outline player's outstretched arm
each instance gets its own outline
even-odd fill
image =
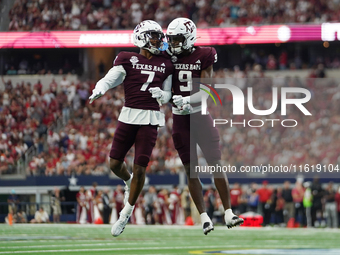
[[[108,72],[102,79],[97,82],[95,87],[92,92],[92,94],[89,98],[90,102],[90,104],[95,100],[99,98],[105,94],[108,90],[113,88],[119,85],[124,81],[126,74],[126,72],[123,66],[119,65],[111,68]]]

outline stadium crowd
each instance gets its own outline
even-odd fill
[[[48,91],[42,91],[42,84],[38,81],[32,87],[30,83],[13,85],[10,80],[4,81],[5,90],[0,92],[0,136],[1,168],[2,173],[8,171],[30,146],[34,145],[38,153],[30,162],[26,170],[28,175],[48,175],[95,174],[102,175],[110,172],[107,166],[107,160],[119,112],[124,102],[124,92],[121,86],[113,90],[93,104],[88,105],[88,96],[94,85],[89,81],[73,83],[69,82],[66,77],[58,84],[52,81]],[[339,92],[336,81],[332,79],[319,80],[294,78],[290,77],[278,79],[254,78],[242,78],[248,74],[238,71],[232,72],[220,70],[215,73],[216,78],[221,79],[223,83],[238,85],[246,96],[247,87],[254,87],[254,108],[259,109],[269,109],[272,101],[272,86],[303,87],[308,89],[312,95],[311,101],[306,104],[306,108],[311,112],[312,116],[306,116],[299,110],[289,105],[287,116],[298,123],[295,128],[285,128],[278,122],[266,123],[260,127],[249,127],[248,121],[255,118],[248,110],[243,116],[232,115],[232,98],[228,90],[221,91],[220,96],[224,103],[223,107],[210,106],[210,112],[213,117],[230,120],[228,125],[218,125],[220,133],[223,164],[236,166],[270,164],[274,165],[303,164],[339,164],[340,160],[340,128],[339,107],[333,102],[339,98]],[[147,169],[147,173],[177,173],[181,168],[181,163],[174,148],[171,135],[172,129],[172,113],[169,105],[162,107],[166,117],[166,126],[160,128],[157,142]],[[127,157],[127,165],[132,165],[134,152],[132,147]],[[282,120],[281,112],[277,109],[269,118]],[[64,125],[62,129],[49,128],[58,120]],[[245,121],[245,125],[230,125],[231,120],[236,123]],[[264,72],[259,71],[257,76],[262,77]]]
[[[263,217],[262,226],[301,227],[321,227],[338,228],[340,213],[340,187],[330,182],[326,185],[321,185],[318,178],[314,178],[313,182],[305,182],[298,178],[295,184],[282,180],[285,183],[271,185],[265,180],[262,184],[253,183],[242,185],[238,183],[233,183],[231,189],[231,203],[233,211],[246,217],[246,213],[252,212]],[[135,224],[184,224],[191,225],[200,223],[200,219],[187,187],[182,190],[175,186],[171,189],[157,189],[153,186],[149,186],[147,190],[143,191],[136,204],[131,222]],[[123,205],[124,193],[122,186],[118,185],[115,190],[96,190],[96,185],[87,190],[81,188],[77,195],[78,208],[77,223],[114,223]],[[218,193],[213,186],[209,186],[204,191],[204,201],[206,205],[208,215],[217,223],[223,223],[223,215],[224,211]]]
[[[109,173],[106,162],[119,111],[124,102],[124,92],[121,86],[111,91],[92,105],[88,105],[88,96],[94,85],[89,81],[73,83],[69,82],[66,75],[59,85],[53,81],[45,92],[38,80],[34,85],[21,83],[15,86],[9,81],[3,81],[5,88],[0,94],[1,140],[0,146],[2,171],[8,171],[11,164],[33,144],[37,149],[38,153],[29,164],[27,170],[28,175],[54,175],[89,174],[100,175]],[[257,77],[240,78],[240,72],[227,72],[220,70],[215,73],[215,77],[225,83],[237,85],[246,94],[246,87],[255,87],[253,98],[255,109],[269,109],[272,101],[272,86],[300,87],[307,88],[312,94],[312,103],[307,103],[306,107],[313,116],[305,116],[298,110],[288,107],[287,116],[296,120],[299,124],[294,129],[284,128],[278,123],[256,128],[234,126],[220,127],[220,132],[223,160],[223,165],[240,165],[281,164],[339,164],[339,133],[340,129],[339,108],[334,102],[340,95],[336,81],[332,79],[292,78],[271,79],[263,78],[263,73],[259,70]],[[261,187],[253,183],[248,186],[233,185],[231,192],[233,209],[241,214],[248,211],[259,212],[263,217],[263,225],[290,225],[289,221],[292,217],[296,224],[302,226],[325,226],[334,227],[338,221],[339,205],[339,189],[330,183],[323,188],[317,183],[305,183],[297,182],[294,186],[287,184],[271,187],[264,182]],[[152,188],[142,194],[132,221],[136,223],[183,224],[190,210],[195,223],[195,215],[189,195],[186,189],[181,192],[177,189],[156,191]],[[148,173],[176,173],[181,170],[181,163],[173,147],[171,135],[172,117],[170,106],[163,108],[166,118],[166,126],[160,129],[159,137],[147,169]],[[212,115],[242,123],[243,119],[249,120],[254,117],[247,111],[243,117],[232,116],[231,94],[223,91],[219,94],[226,105],[222,108],[211,106],[209,111]],[[218,221],[224,218],[219,216],[220,201],[215,190],[211,186],[205,193],[205,199],[209,213]],[[102,191],[109,196],[109,211],[113,208],[119,212],[119,205],[122,201],[122,188],[118,187],[112,195],[107,191]],[[64,126],[60,131],[49,128],[58,118]],[[133,148],[126,159],[129,166],[133,163]],[[281,119],[280,112],[271,114],[271,119]],[[99,192],[98,203],[103,200]],[[104,218],[103,213],[100,205],[99,212]],[[200,163],[205,164],[202,157]],[[246,77],[246,72],[241,75]]]
[[[272,87],[278,87],[279,103],[281,94],[279,90],[283,87],[295,87],[306,88],[311,92],[312,98],[305,106],[312,115],[306,116],[294,106],[287,106],[287,116],[282,115],[282,109],[276,111],[265,118],[281,120],[271,124],[266,123],[262,125],[258,122],[247,125],[248,121],[252,119],[265,119],[251,113],[246,108],[245,115],[233,115],[232,108],[232,95],[226,90],[218,91],[223,103],[223,107],[210,107],[210,113],[216,118],[229,120],[228,125],[217,125],[220,129],[221,142],[225,164],[229,164],[238,166],[245,165],[259,165],[268,163],[273,165],[302,164],[331,164],[340,164],[340,147],[339,143],[340,135],[340,128],[339,107],[334,103],[339,97],[339,90],[337,81],[333,79],[315,79],[311,78],[303,79],[296,77],[289,77],[278,79],[259,78],[239,79],[217,72],[217,77],[221,77],[218,83],[229,84],[235,84],[243,90],[244,95],[247,95],[247,87],[253,87],[253,104],[256,109],[269,109],[272,104]],[[279,122],[285,119],[293,119],[297,122],[297,126],[293,128],[284,128]],[[245,120],[245,124],[231,125],[230,121],[241,123]],[[250,125],[258,125],[262,127],[250,127]],[[259,77],[263,74],[259,72]]]
[[[35,31],[58,30],[97,30],[120,29],[133,29],[140,21],[149,19],[154,20],[165,28],[175,17],[188,17],[196,23],[198,28],[206,28],[214,26],[256,25],[263,24],[306,23],[338,22],[339,9],[337,0],[325,1],[313,0],[315,1],[295,0],[288,1],[280,0],[256,1],[252,0],[236,0],[232,1],[218,0],[212,1],[202,0],[196,1],[192,0],[182,1],[164,1],[144,0],[140,1],[128,0],[121,1],[113,0],[75,0],[71,1],[55,0],[16,0],[9,13],[9,31]]]
[[[44,135],[47,129],[61,114],[64,99],[62,94],[56,95],[49,91],[45,92],[42,91],[42,85],[39,80],[34,85],[23,82],[20,84],[13,85],[10,79],[6,81],[2,77],[2,82],[5,88],[0,93],[0,145],[1,163],[0,172],[11,172],[15,166],[16,161],[23,156],[27,149],[34,145],[39,152],[43,152]]]

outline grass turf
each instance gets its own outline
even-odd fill
[[[34,225],[26,224],[9,226],[4,224],[0,224],[0,254],[108,254],[120,254],[124,255],[145,254],[202,254],[208,252],[212,254],[221,254],[221,251],[254,249],[294,249],[298,248],[329,249],[340,248],[340,229],[296,229],[274,228],[234,228],[229,230],[225,227],[219,226],[205,237],[200,227],[170,226],[140,226],[128,225],[122,235],[116,238],[111,237],[109,225],[88,225],[56,224]],[[288,250],[281,254],[296,254]],[[340,250],[333,253],[326,254],[340,254]],[[261,254],[261,250],[256,253],[248,254]],[[311,254],[307,250],[305,254]]]

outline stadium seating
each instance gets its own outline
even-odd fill
[[[298,0],[290,1],[289,4],[282,0],[274,1],[216,1],[211,5],[206,1],[190,1],[182,2],[174,1],[170,2],[160,1],[154,1],[152,2],[144,0],[136,2],[132,1],[126,1],[122,2],[116,1],[92,1],[88,0],[68,1],[48,1],[16,0],[9,14],[10,19],[9,28],[10,31],[34,31],[57,30],[96,30],[119,29],[133,29],[141,20],[150,19],[155,20],[164,27],[173,19],[177,17],[187,17],[194,20],[197,24],[198,28],[205,28],[215,26],[254,25],[262,24],[303,23],[316,23],[338,21],[338,9],[336,8],[336,1],[306,1]]]

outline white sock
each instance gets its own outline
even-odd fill
[[[126,181],[124,181],[125,183],[128,187],[129,188],[130,188],[132,177],[134,175],[130,174],[130,178]]]
[[[205,212],[201,214],[200,214],[202,226],[205,222],[211,222],[211,220],[209,216],[208,216],[206,212]]]
[[[231,219],[234,215],[231,209],[227,209],[225,212],[225,217],[230,218]]]
[[[131,216],[132,213],[135,206],[133,204],[133,206],[128,203],[130,202],[127,202],[121,212],[121,214],[128,215],[126,216]]]

